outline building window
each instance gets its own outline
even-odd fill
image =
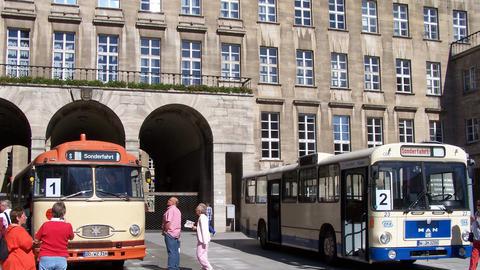
[[[477,86],[477,82],[476,78],[477,78],[476,74],[476,70],[478,70],[474,67],[470,67],[469,69],[463,70],[463,87],[465,92],[476,90]]]
[[[403,4],[393,4],[394,29],[394,35],[396,36],[400,36],[407,37],[409,36],[409,32],[408,11],[408,6]]]
[[[160,39],[148,38],[141,38],[140,42],[141,58],[141,82],[149,84],[156,84],[160,83]]]
[[[200,7],[201,3],[200,1],[202,0],[181,0],[181,11],[183,15],[200,15],[201,13],[201,9]]]
[[[350,116],[345,116],[333,115],[333,125],[334,147],[334,153],[339,154],[351,151],[350,144]]]
[[[430,121],[429,124],[430,141],[439,142],[443,142],[443,132],[442,123],[439,121]]]
[[[262,153],[262,159],[280,159],[280,130],[279,113],[261,112],[261,131]]]
[[[413,120],[411,119],[400,119],[399,122],[399,141],[402,143],[413,143],[414,141],[414,129]]]
[[[424,38],[427,39],[433,40],[437,40],[439,39],[438,18],[438,12],[436,8],[424,7]]]
[[[316,152],[316,116],[313,114],[299,114],[298,118],[299,146],[299,156],[302,156],[314,153]]]
[[[380,59],[379,57],[371,56],[364,56],[364,84],[365,90],[378,91],[380,90]]]
[[[7,55],[7,59],[8,65],[6,71],[7,75],[13,77],[23,77],[29,75],[30,53],[30,49],[29,30],[24,30],[8,28]]]
[[[275,22],[277,21],[276,14],[276,0],[259,0],[258,3],[259,21],[262,22]]]
[[[221,0],[221,16],[222,18],[239,19],[239,0]]]
[[[332,53],[331,56],[331,86],[337,88],[347,88],[348,86],[348,67],[347,56],[346,54],[338,53]]]
[[[411,84],[411,75],[410,60],[400,59],[396,59],[396,68],[397,88],[397,92],[404,93],[412,93]]]
[[[240,80],[240,45],[232,44],[222,44],[221,60],[222,74],[222,78],[228,80]]]
[[[98,7],[105,8],[119,8],[119,0],[98,0]]]
[[[467,119],[466,122],[466,129],[467,143],[469,143],[474,142],[479,140],[479,123],[478,119],[473,118],[471,119]]]
[[[52,75],[54,79],[69,80],[73,79],[75,64],[75,33],[59,32],[55,32],[53,35],[53,67],[54,67]]]
[[[260,47],[260,82],[265,83],[278,83],[278,69],[277,52],[277,48],[267,47]]]
[[[454,41],[456,41],[466,37],[468,35],[467,18],[467,12],[465,11],[454,10],[453,13],[453,29]]]
[[[305,50],[297,50],[296,53],[297,72],[296,79],[296,84],[299,85],[313,86],[314,84],[313,61],[313,51]]]
[[[381,118],[367,118],[367,142],[368,148],[374,147],[378,146],[383,145],[383,119]]]
[[[345,5],[344,0],[329,0],[329,27],[333,29],[337,29],[344,30],[346,29],[345,18]]]
[[[440,63],[436,62],[427,62],[426,64],[426,68],[427,90],[427,94],[430,95],[441,95],[441,68]]]
[[[98,35],[98,41],[97,58],[98,80],[104,82],[115,81],[117,80],[118,64],[118,36],[114,35]]]
[[[374,33],[378,33],[377,20],[377,5],[376,1],[366,0],[362,0],[362,31],[365,32]]]
[[[193,41],[188,41],[182,40],[182,63],[181,67],[182,75],[182,85],[197,85],[201,84],[201,76],[202,72],[201,67],[202,63],[201,62],[201,43]]]
[[[161,0],[141,0],[140,8],[142,11],[159,12],[161,11]]]
[[[77,0],[53,0],[53,3],[60,4],[72,5],[76,5],[77,4]]]
[[[307,26],[311,26],[312,25],[311,14],[311,0],[295,0],[295,25]]]

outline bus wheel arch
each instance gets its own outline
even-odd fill
[[[268,245],[267,228],[266,223],[264,219],[260,219],[258,223],[257,232],[257,236],[261,245],[262,249],[268,249],[269,246]]]
[[[319,236],[319,252],[322,259],[323,260],[329,264],[334,263],[337,258],[337,253],[336,238],[335,231],[332,225],[330,224],[324,224],[321,228]]]

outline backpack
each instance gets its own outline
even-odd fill
[[[3,218],[0,217],[0,222],[2,222],[2,227],[0,233],[0,261],[4,261],[8,258],[9,252],[7,244],[7,241],[5,240],[6,230],[3,226]]]

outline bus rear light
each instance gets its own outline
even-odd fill
[[[374,227],[375,222],[374,217],[370,217],[369,224],[369,226],[372,230]]]

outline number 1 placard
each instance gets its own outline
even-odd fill
[[[376,206],[377,206],[376,210],[392,210],[391,199],[391,191],[389,190],[376,190]]]
[[[60,197],[61,195],[61,178],[47,178],[46,181],[46,197]]]

